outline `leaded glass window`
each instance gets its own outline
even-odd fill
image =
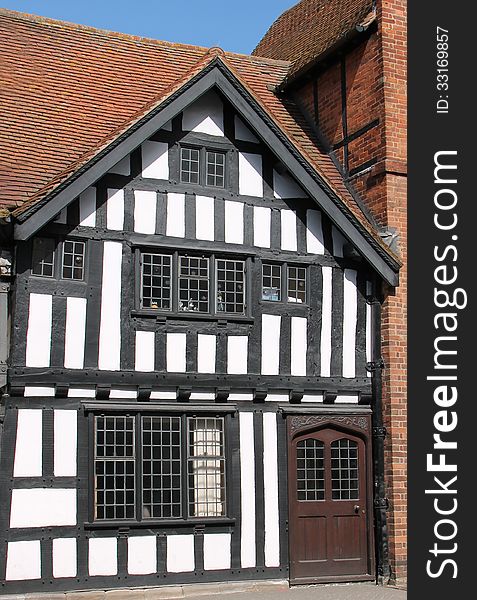
[[[54,277],[54,263],[55,241],[51,238],[34,238],[32,245],[32,274],[44,277]]]
[[[300,501],[313,501],[324,500],[325,496],[324,454],[324,443],[318,440],[311,438],[298,441],[296,448],[297,456],[297,499]]]
[[[358,445],[355,441],[345,438],[331,442],[331,463],[332,485],[332,498],[336,500],[354,500],[359,498],[358,450]]]
[[[245,314],[245,261],[217,259],[216,264],[217,304],[216,302],[217,312],[221,312],[241,314]]]

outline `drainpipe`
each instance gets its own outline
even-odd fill
[[[382,299],[377,296],[377,280],[374,284],[374,291],[371,303],[372,317],[372,343],[373,351],[372,362],[367,364],[367,369],[371,372],[373,405],[372,418],[373,455],[374,477],[374,508],[376,551],[376,579],[378,585],[387,584],[392,578],[392,574],[389,561],[389,549],[387,519],[388,500],[386,496],[384,446],[386,431],[384,426],[382,393],[384,361],[381,355],[381,305]]]

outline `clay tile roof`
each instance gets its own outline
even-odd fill
[[[274,90],[285,78],[290,68],[290,62],[226,52],[220,49],[170,43],[110,32],[0,9],[0,99],[2,127],[0,133],[0,208],[8,208],[16,217],[46,196],[152,109],[156,107],[214,60],[221,60],[339,199],[345,211],[357,220],[388,255],[389,250],[365,216],[344,183],[342,176],[328,155],[320,149],[320,143],[294,103]]]
[[[292,61],[292,66],[288,74],[289,80],[293,78],[359,26],[366,28],[374,19],[373,0],[303,0],[286,11],[274,22],[253,52],[254,55],[271,58]]]

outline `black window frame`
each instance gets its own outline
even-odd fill
[[[135,526],[144,527],[204,523],[232,523],[236,520],[231,515],[232,503],[230,491],[233,475],[231,468],[231,458],[233,449],[239,441],[231,438],[233,434],[232,420],[236,411],[236,406],[209,407],[197,406],[193,408],[177,405],[172,409],[168,406],[143,407],[127,406],[111,410],[95,405],[86,408],[88,418],[89,444],[88,479],[89,483],[87,527]],[[97,490],[96,483],[96,419],[109,417],[128,417],[134,420],[135,437],[134,442],[135,463],[134,468],[135,487],[134,492],[134,517],[97,518],[96,509]],[[144,490],[142,427],[143,420],[150,417],[173,418],[179,420],[181,437],[180,476],[180,516],[144,516],[143,494]],[[199,421],[203,419],[212,419],[221,421],[222,425],[221,436],[222,454],[216,458],[208,457],[210,461],[221,460],[222,472],[221,490],[224,492],[219,501],[222,506],[220,515],[215,514],[207,515],[201,514],[197,516],[190,514],[190,457],[189,428],[191,420]]]
[[[41,278],[54,279],[57,263],[57,259],[56,255],[57,251],[57,242],[55,238],[46,236],[37,236],[32,239],[31,248],[31,264],[30,271],[32,276]],[[35,273],[34,269],[37,264],[41,266],[41,270],[43,271],[44,262],[45,262],[45,254],[43,254],[43,258],[37,262],[35,260],[35,247],[37,242],[39,243],[43,242],[47,242],[52,244],[52,250],[51,254],[52,258],[52,262],[45,263],[49,266],[51,266],[51,275],[46,275],[42,272],[42,273]]]
[[[177,179],[183,185],[199,186],[213,190],[224,190],[229,188],[229,181],[230,161],[229,157],[230,149],[220,148],[212,146],[187,143],[179,144],[178,176]],[[183,179],[182,174],[182,150],[198,151],[199,155],[199,161],[198,182],[192,182]],[[208,172],[208,160],[209,154],[223,155],[224,159],[223,170],[223,185],[213,185],[208,182],[209,173]]]
[[[261,266],[260,283],[260,301],[272,305],[277,305],[284,304],[305,307],[309,306],[309,265],[292,262],[278,262],[263,260]],[[305,269],[305,300],[301,302],[289,299],[289,270],[290,268]],[[264,289],[269,286],[264,286],[264,266],[279,267],[280,269],[280,300],[274,300],[264,297]]]
[[[82,237],[50,235],[47,234],[33,237],[30,244],[29,259],[29,273],[32,278],[44,281],[61,281],[69,284],[78,285],[85,284],[88,276],[88,240]],[[45,275],[33,272],[34,264],[34,244],[37,239],[51,240],[54,246],[53,257],[53,275]],[[83,248],[82,278],[79,279],[64,277],[63,268],[65,243],[82,244]]]
[[[135,248],[136,278],[136,310],[139,314],[162,316],[166,318],[180,318],[230,319],[246,320],[250,318],[251,301],[250,297],[251,283],[251,257],[233,254],[192,251],[177,249],[169,252],[164,248],[150,248],[139,246]],[[171,277],[171,309],[146,307],[143,303],[143,256],[148,254],[167,256],[171,257],[172,270]],[[179,285],[180,275],[180,258],[200,258],[208,260],[208,300],[209,308],[207,312],[196,310],[181,310],[180,305],[181,301]],[[235,312],[219,311],[217,304],[217,261],[235,261],[243,264],[243,297],[244,303],[243,312]]]

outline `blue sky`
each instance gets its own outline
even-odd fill
[[[62,0],[2,0],[0,4],[6,8],[111,30],[164,40],[208,46],[219,46],[227,50],[243,53],[250,53],[274,20],[285,10],[295,4],[297,0],[219,0],[81,0],[74,1]]]

